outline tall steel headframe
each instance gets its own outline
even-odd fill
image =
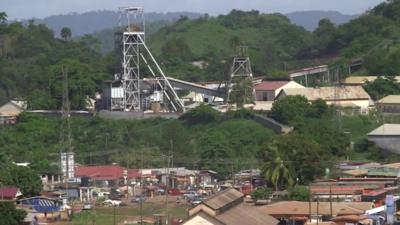
[[[120,26],[126,26],[122,33],[122,73],[121,80],[123,91],[123,111],[137,111],[141,110],[140,91],[140,46],[144,44],[143,41],[145,38],[145,27],[144,12],[143,8],[137,7],[124,7],[119,9],[120,17]]]
[[[235,54],[233,58],[233,63],[232,61],[230,76],[228,80],[228,84],[226,86],[226,92],[227,90],[226,97],[226,102],[229,102],[230,98],[230,94],[233,86],[235,82],[240,82],[240,80],[249,80],[253,83],[253,76],[251,66],[250,59],[248,55],[248,47],[246,46],[237,46],[235,50]],[[255,94],[253,88],[253,95]]]
[[[120,26],[126,26],[126,29],[122,33],[121,49],[122,53],[122,74],[121,78],[122,88],[124,93],[123,98],[123,111],[140,111],[145,109],[142,103],[145,99],[141,99],[141,89],[140,84],[141,76],[140,72],[141,70],[140,66],[141,60],[155,79],[157,84],[162,92],[163,97],[170,107],[170,111],[185,111],[184,105],[173,88],[159,65],[151,53],[145,42],[145,22],[144,9],[140,7],[125,7],[119,8],[120,16]],[[156,66],[154,71],[151,66]]]

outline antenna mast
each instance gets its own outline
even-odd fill
[[[62,78],[63,86],[62,101],[61,118],[60,141],[60,164],[61,173],[64,179],[74,178],[74,155],[72,147],[72,137],[70,123],[70,118],[71,114],[70,109],[69,93],[68,76],[68,72],[66,68],[62,66]]]

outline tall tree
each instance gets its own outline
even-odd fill
[[[267,181],[274,186],[275,190],[278,191],[282,187],[289,187],[293,185],[294,179],[294,172],[291,167],[290,162],[286,161],[286,156],[279,150],[277,144],[273,144],[268,146],[268,148],[264,154],[265,163],[262,167],[262,172]]]
[[[7,17],[8,17],[6,13],[4,12],[0,12],[0,24],[5,24],[7,21]]]
[[[238,108],[242,108],[246,104],[254,103],[254,98],[253,85],[251,80],[241,80],[236,83],[232,88],[232,90],[230,94],[230,103],[234,103],[236,104]]]
[[[61,30],[60,36],[66,41],[70,39],[72,35],[71,29],[68,27],[63,27]]]
[[[26,196],[35,196],[39,194],[42,189],[42,184],[41,180],[39,176],[36,172],[31,169],[27,167],[13,165],[9,165],[8,168],[4,169],[0,172],[0,178],[3,182],[4,185],[8,185],[15,186],[21,189],[21,192]]]
[[[12,202],[2,201],[4,202],[0,202],[0,221],[2,225],[19,225],[24,219],[27,213],[24,210],[16,209],[15,204]]]

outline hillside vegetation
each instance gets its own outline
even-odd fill
[[[250,119],[247,113],[240,112],[223,115],[207,106],[202,106],[190,112],[181,120],[154,119],[125,121],[121,120],[104,120],[96,117],[92,118],[72,118],[71,128],[73,139],[72,145],[78,163],[87,164],[107,164],[114,163],[133,168],[139,168],[142,164],[146,167],[164,167],[166,162],[165,155],[173,154],[174,166],[183,166],[194,169],[204,168],[216,170],[223,176],[228,175],[233,167],[235,171],[243,168],[256,168],[261,162],[258,157],[263,145],[275,135],[272,131],[263,127]],[[57,172],[57,163],[61,147],[59,142],[61,121],[56,118],[48,118],[27,113],[23,115],[17,125],[2,129],[0,137],[0,152],[9,156],[12,161],[21,162],[32,162],[34,168],[41,172],[48,171]]]

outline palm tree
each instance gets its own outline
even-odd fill
[[[0,24],[5,24],[7,21],[7,14],[4,12],[0,12]]]
[[[273,144],[269,145],[267,150],[265,153],[265,161],[266,161],[262,167],[262,172],[268,182],[269,182],[275,186],[275,190],[278,191],[280,186],[287,186],[289,187],[293,185],[294,181],[293,175],[294,173],[292,167],[290,166],[290,162],[285,161],[283,153],[280,151],[275,143],[271,143]]]
[[[71,29],[67,27],[63,27],[61,30],[60,36],[66,41],[70,39],[72,35]]]

